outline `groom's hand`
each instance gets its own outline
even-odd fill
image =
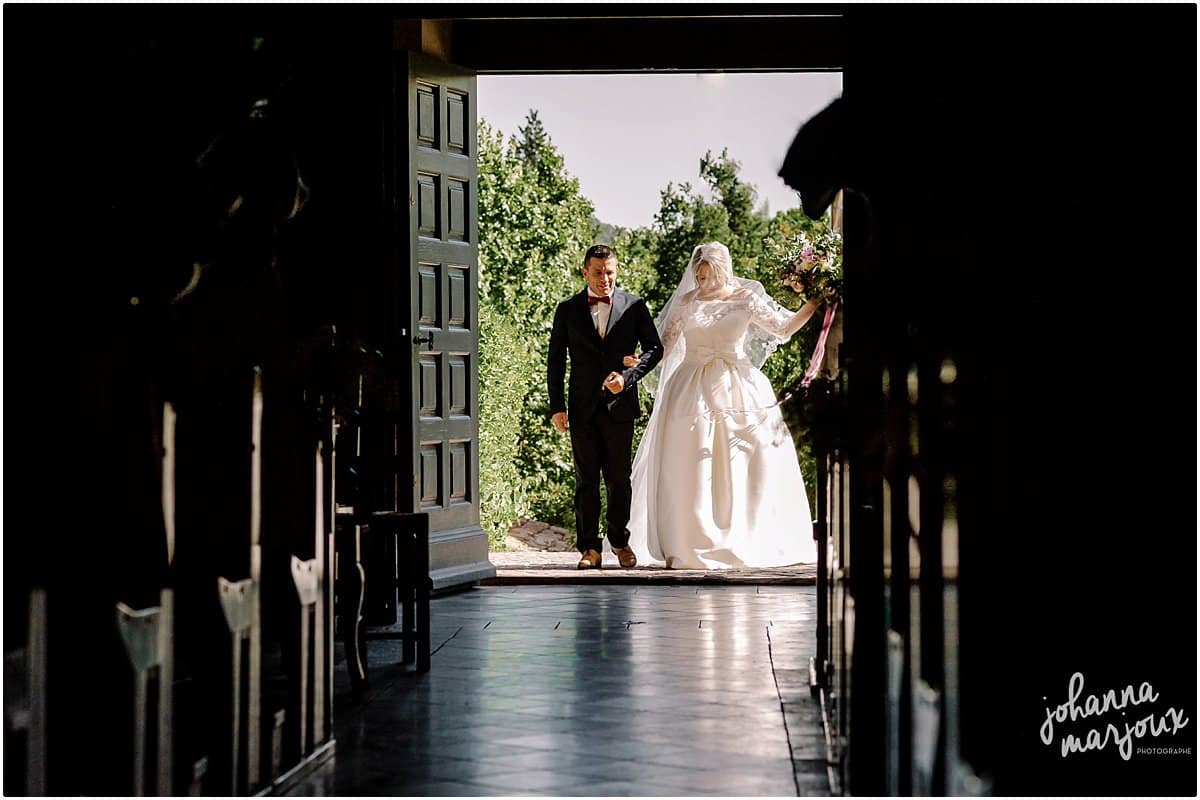
[[[614,395],[620,394],[623,390],[624,386],[624,381],[622,376],[618,373],[614,371],[609,374],[602,386]]]
[[[554,414],[551,419],[553,426],[561,433],[566,432],[568,427],[568,418],[566,412],[561,411]]]

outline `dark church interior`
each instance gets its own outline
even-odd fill
[[[817,522],[821,552],[812,688],[825,707],[830,766],[844,794],[1192,795],[1196,793],[1196,6],[722,5],[660,13],[635,5],[549,15],[532,6],[67,6],[5,5],[4,792],[10,795],[233,795],[286,792],[288,777],[343,753],[338,728],[359,621],[351,605],[365,598],[373,624],[404,625],[404,655],[429,670],[428,619],[441,598],[477,584],[487,561],[422,506],[419,346],[411,341],[419,232],[411,212],[413,81],[489,74],[840,70],[844,96],[799,129],[780,171],[814,218],[844,191],[847,311],[840,374],[807,397],[820,435]],[[1152,684],[1159,715],[1170,705],[1192,720],[1168,741],[1185,755],[1120,757],[1114,749],[1063,756],[1038,731],[1078,671],[1094,689]],[[393,569],[366,592],[346,564]],[[913,732],[931,712],[936,723],[928,753]],[[909,480],[926,487],[910,509]]]

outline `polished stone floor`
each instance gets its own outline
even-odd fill
[[[802,679],[815,641],[815,591],[813,586],[663,586],[558,585],[482,587],[433,600],[433,655],[431,672],[418,676],[395,667],[398,643],[370,641],[371,690],[362,702],[335,704],[336,755],[290,791],[291,795],[330,795],[773,796],[828,795],[819,710]],[[342,667],[337,696],[345,686]]]
[[[489,553],[489,559],[496,568],[496,576],[482,581],[484,585],[605,583],[629,585],[660,584],[724,585],[733,584],[762,586],[816,584],[816,564],[800,564],[784,567],[762,568],[738,568],[719,570],[688,570],[642,565],[629,569],[620,568],[615,555],[606,550],[603,554],[604,569],[580,571],[577,567],[578,553],[573,550],[566,552],[508,551]]]

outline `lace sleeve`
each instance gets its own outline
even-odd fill
[[[664,353],[670,353],[678,340],[679,337],[682,333],[684,321],[684,315],[681,308],[684,304],[680,303],[675,305],[671,310],[669,317],[666,322],[660,337],[662,341]]]
[[[662,358],[654,370],[647,374],[641,384],[653,395],[657,395],[660,384],[664,383],[682,360],[683,354],[682,337],[693,292],[684,293],[681,298],[676,292],[663,310],[657,323],[659,337],[662,344]]]
[[[794,333],[790,326],[796,314],[782,306],[768,296],[761,296],[752,292],[748,295],[752,322],[767,333],[782,340],[787,340]]]

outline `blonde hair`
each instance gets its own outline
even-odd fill
[[[700,245],[693,250],[690,265],[694,275],[701,263],[706,263],[719,279],[719,283],[726,285],[733,282],[733,269],[732,260],[728,248],[723,244],[716,241]]]

